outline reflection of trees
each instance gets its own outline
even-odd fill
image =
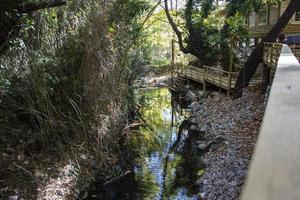
[[[197,138],[193,137],[198,134],[189,133],[186,137],[182,132],[192,124],[185,119],[179,127],[176,140],[170,145],[171,119],[171,98],[167,89],[160,89],[149,91],[139,96],[136,100],[140,106],[140,115],[148,125],[140,128],[140,132],[132,135],[128,145],[134,156],[132,156],[140,166],[136,173],[135,179],[138,185],[136,192],[140,195],[144,195],[142,199],[156,199],[159,193],[162,199],[174,199],[177,194],[178,188],[185,187],[189,188],[197,178],[197,173],[200,168],[196,160],[197,156],[192,147],[192,143]],[[162,162],[162,185],[156,182],[155,177],[145,160],[145,158],[155,152],[159,152],[159,159],[166,155]],[[193,190],[188,192],[193,195]],[[183,139],[186,142],[183,144]]]
[[[146,124],[146,126],[140,128],[140,133],[133,135],[130,139],[129,145],[132,152],[134,152],[136,161],[140,164],[140,168],[136,174],[136,179],[139,185],[137,189],[142,190],[137,192],[147,198],[145,199],[155,199],[160,189],[159,183],[156,183],[155,179],[152,173],[145,162],[145,155],[149,155],[154,152],[160,152],[161,156],[163,156],[164,149],[169,142],[169,138],[171,123],[171,119],[167,118],[169,116],[163,116],[163,111],[169,112],[171,110],[169,90],[165,89],[160,89],[158,90],[148,91],[137,97],[136,101],[140,106],[140,111],[139,116]]]
[[[136,189],[140,191],[135,191],[140,194],[138,199],[145,199],[145,197],[147,197],[146,199],[156,199],[158,193],[160,189],[159,185],[155,180],[152,173],[147,167],[144,167],[141,169],[142,171],[136,174],[136,179],[139,185]]]
[[[176,141],[172,145],[164,161],[163,179],[164,177],[163,191],[161,199],[165,199],[166,197],[170,198],[174,198],[174,195],[176,195],[176,190],[179,188],[184,187],[188,189],[188,195],[195,195],[198,191],[195,190],[194,184],[198,179],[200,174],[198,174],[199,170],[202,170],[204,166],[202,164],[197,158],[199,158],[198,152],[193,147],[193,142],[198,139],[202,136],[198,133],[190,132],[184,142],[184,144],[181,149],[178,149],[182,136],[182,130],[191,124],[187,121],[183,121],[179,129]],[[177,154],[174,160],[170,161],[169,156],[173,151]],[[171,181],[166,178],[170,177]],[[175,170],[175,178],[173,174]]]
[[[200,158],[199,152],[193,146],[194,141],[200,138],[202,136],[198,133],[193,132],[189,132],[188,136],[186,139],[181,152],[180,153],[182,156],[182,161],[177,167],[175,179],[176,184],[175,187],[185,187],[188,189],[188,193],[192,195],[195,191],[193,191],[193,187],[195,182],[196,182],[199,177],[197,172],[201,169],[203,169],[203,165],[198,158]]]
[[[147,122],[154,130],[155,131],[160,130],[164,131],[169,130],[170,120],[166,121],[165,122],[164,117],[162,113],[162,110],[169,108],[170,110],[170,97],[169,93],[167,89],[161,89],[157,90],[153,90],[146,93],[139,99],[138,98],[138,103],[142,106],[141,110],[142,116]]]
[[[134,149],[140,152],[142,147],[142,152],[148,155],[152,152],[157,151],[162,152],[163,149],[169,141],[168,140],[170,129],[171,123],[171,119],[166,119],[162,111],[165,110],[166,112],[171,110],[170,101],[170,95],[168,89],[160,89],[148,91],[137,97],[136,101],[141,107],[140,112],[140,116],[146,124],[146,126],[140,128],[140,135],[132,137],[131,141],[133,150]],[[141,153],[138,154],[142,155]]]

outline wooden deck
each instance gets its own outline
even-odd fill
[[[205,92],[207,84],[210,84],[219,88],[225,89],[229,95],[232,90],[234,89],[237,78],[239,74],[239,72],[230,72],[215,68],[211,67],[205,66],[202,68],[195,67],[191,66],[187,66],[178,71],[178,75],[179,77],[189,79],[199,83],[203,84],[203,89]],[[260,77],[256,77],[251,81],[250,85],[253,85],[258,82],[261,82],[262,78]]]
[[[207,84],[210,84],[219,88],[225,89],[229,95],[234,88],[236,83],[239,72],[230,72],[215,68],[211,67],[205,66],[201,68],[190,66],[186,66],[176,69],[176,73],[178,77],[188,79],[203,84],[203,90],[206,91]],[[265,43],[264,45],[263,62],[271,68],[275,69],[278,63],[278,61],[283,45],[284,44],[278,43]],[[296,58],[300,59],[300,45],[290,45],[291,48]],[[258,75],[251,79],[249,86],[262,82],[262,75]]]
[[[266,25],[257,25],[249,28],[249,37],[254,38],[263,38],[271,29],[274,25],[275,24],[268,24]],[[299,34],[300,32],[300,28],[299,24],[288,24],[284,29],[284,33],[289,34]]]

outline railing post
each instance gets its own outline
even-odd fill
[[[272,66],[273,64],[273,56],[274,44],[272,44],[271,47],[271,56],[270,61],[272,62],[270,62]],[[274,64],[275,66],[275,63]]]
[[[222,75],[220,72],[219,81],[219,92],[221,92],[222,80],[221,81]]]
[[[232,72],[229,72],[228,75],[228,87],[227,96],[230,96],[231,88],[231,86],[232,82],[231,84],[232,80]]]
[[[204,72],[203,79],[203,89],[204,95],[205,97],[206,89],[206,81],[205,81],[207,74],[207,69],[204,65],[203,70],[204,68],[203,74]]]
[[[231,37],[230,46],[230,58],[229,69],[229,73],[227,74],[228,86],[227,95],[230,96],[231,84],[232,75],[231,73],[235,70],[233,69],[234,65],[234,52],[233,50],[234,46],[234,42],[232,38]]]
[[[265,64],[266,58],[266,44],[264,42],[263,53],[263,61]]]

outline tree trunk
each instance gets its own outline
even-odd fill
[[[262,94],[265,94],[267,90],[268,86],[270,83],[270,75],[271,69],[265,64],[264,63],[263,69],[263,73],[262,88]]]
[[[287,8],[281,17],[279,18],[277,22],[271,30],[263,39],[259,44],[254,50],[246,62],[238,77],[235,87],[235,96],[238,97],[242,94],[241,90],[249,85],[249,83],[258,66],[262,61],[264,42],[275,42],[277,37],[280,32],[288,23],[294,14],[300,7],[300,5],[299,0],[291,0],[291,1]]]
[[[169,11],[168,4],[168,0],[165,0],[165,12],[168,20],[170,24],[178,39],[179,47],[182,52],[186,54],[190,52],[185,47],[183,43],[182,33],[181,32],[178,28],[173,19]]]

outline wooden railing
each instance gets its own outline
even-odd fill
[[[288,46],[291,48],[291,49],[293,53],[298,60],[299,62],[300,60],[300,44],[292,44]]]
[[[230,72],[212,67],[204,66],[204,75],[205,81],[209,82],[223,88],[227,90],[231,90],[231,89],[234,85],[237,77],[239,73],[237,72]]]
[[[252,160],[248,176],[241,199],[244,200],[281,200],[285,199],[292,200],[298,200],[300,197],[300,134],[300,71],[300,64],[290,48],[286,45],[282,45],[282,47],[278,61],[276,70],[265,113],[255,151]]]
[[[179,76],[180,76],[193,80],[197,82],[203,83],[203,89],[205,92],[206,88],[206,83],[209,83],[218,87],[227,90],[229,94],[231,90],[234,86],[239,72],[230,72],[220,69],[212,67],[204,66],[201,68],[191,66],[187,66],[178,71]]]
[[[282,44],[280,43],[264,43],[263,60],[264,63],[268,66],[272,68],[275,68],[277,65],[278,59],[282,48]]]
[[[204,77],[204,70],[200,68],[191,66],[187,66],[187,68],[186,66],[184,70],[186,77],[187,77],[193,80],[198,81],[200,81],[198,80],[202,81]]]
[[[263,60],[264,63],[268,66],[274,68],[276,67],[283,44],[281,43],[264,43]],[[299,62],[300,60],[300,44],[290,44],[289,46],[294,55],[297,59]]]

